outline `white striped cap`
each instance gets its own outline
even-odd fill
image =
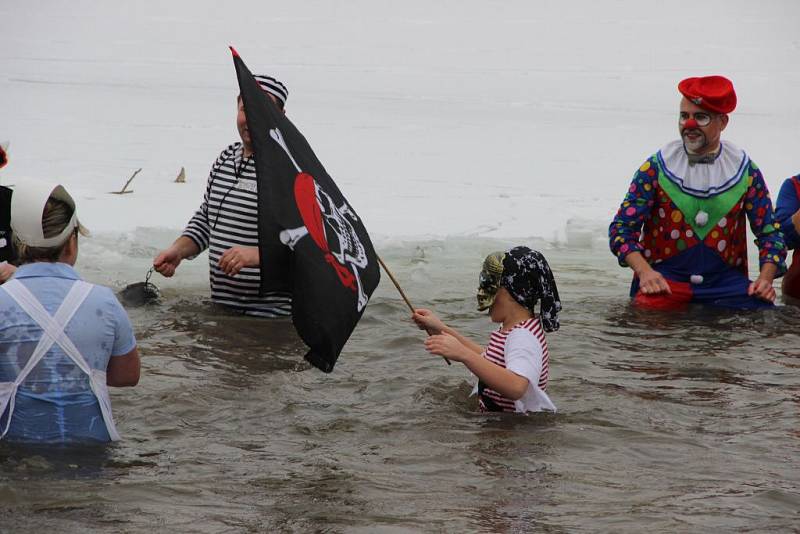
[[[284,84],[271,76],[261,75],[254,75],[255,80],[263,90],[271,94],[281,101],[282,106],[285,106],[288,95],[288,90]]]
[[[34,247],[54,247],[59,246],[65,242],[76,228],[85,236],[90,235],[87,229],[81,225],[77,218],[77,212],[74,201],[64,187],[58,184],[31,180],[25,180],[14,187],[12,192],[10,221],[12,230],[17,238],[24,244]],[[48,238],[44,237],[43,228],[43,217],[46,204],[51,197],[62,201],[72,208],[73,212],[71,219],[59,235]]]

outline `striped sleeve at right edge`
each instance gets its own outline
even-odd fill
[[[181,235],[189,238],[198,246],[200,253],[209,247],[211,229],[208,220],[208,200],[215,176],[219,167],[232,151],[232,146],[230,146],[221,153],[213,165],[208,177],[206,188],[202,203],[190,220]]]
[[[190,220],[181,235],[190,238],[198,247],[200,252],[204,251],[209,246],[210,232],[205,210],[205,200],[200,208],[196,211],[194,215]]]

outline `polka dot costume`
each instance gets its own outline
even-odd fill
[[[661,274],[668,273],[679,282],[688,282],[692,275],[702,278],[704,266],[697,263],[686,265],[687,253],[693,258],[703,257],[695,247],[702,247],[710,254],[714,254],[730,268],[747,276],[747,227],[748,219],[759,250],[759,264],[772,263],[777,265],[780,273],[785,271],[786,248],[778,224],[774,217],[771,199],[760,170],[749,160],[737,183],[723,193],[699,198],[681,191],[668,177],[657,156],[653,155],[636,172],[625,197],[609,228],[610,247],[622,266],[626,266],[625,257],[632,252],[639,251]],[[720,262],[715,262],[716,270]]]

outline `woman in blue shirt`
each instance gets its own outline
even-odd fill
[[[89,235],[77,219],[74,201],[62,186],[27,181],[15,187],[11,202],[11,223],[20,264],[13,277],[0,287],[0,433],[0,439],[38,443],[105,442],[119,439],[112,415],[107,386],[135,386],[139,381],[140,364],[136,341],[127,315],[110,289],[83,282],[73,267],[78,255],[78,233]]]

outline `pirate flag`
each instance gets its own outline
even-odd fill
[[[323,166],[302,134],[259,86],[237,52],[231,48],[253,148],[258,185],[259,248],[262,292],[288,290],[293,294],[292,315],[298,334],[309,347],[306,359],[324,372],[331,372],[344,345],[355,327],[380,279],[377,257],[365,227]]]

